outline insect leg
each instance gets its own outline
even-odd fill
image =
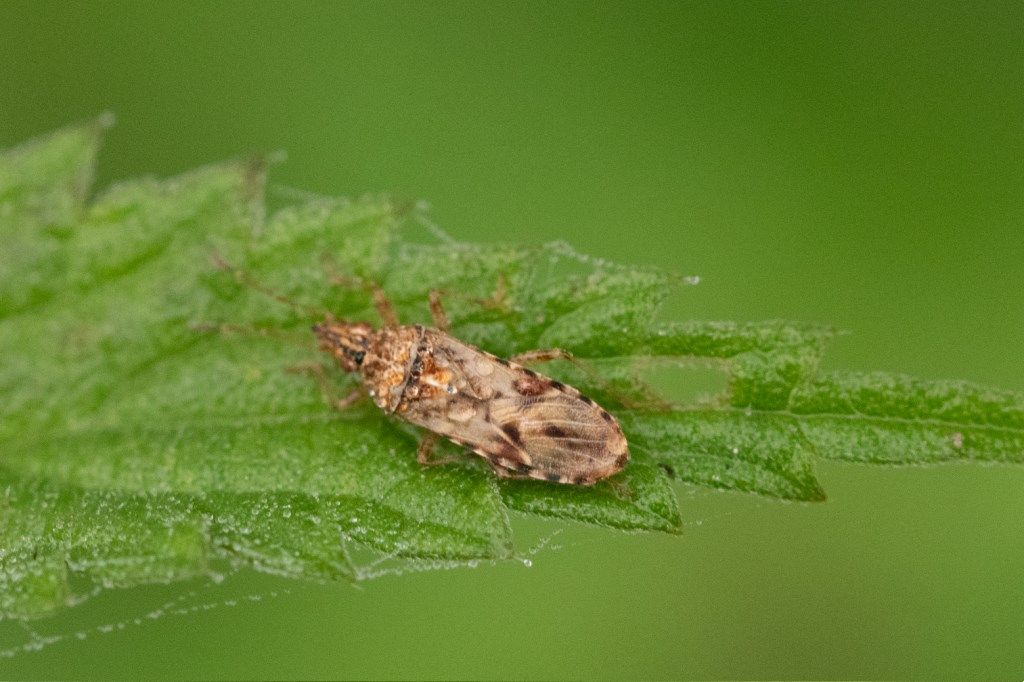
[[[566,360],[575,364],[579,365],[583,364],[578,360],[569,352],[559,348],[552,348],[548,349],[540,349],[524,352],[516,355],[509,358],[510,361],[522,364],[527,364],[533,362],[546,362],[554,360]]]
[[[667,407],[668,403],[654,396],[647,402],[639,402],[624,394],[598,372],[588,363],[576,357],[566,350],[557,348],[541,349],[521,353],[509,358],[510,361],[522,364],[527,364],[533,362],[548,362],[554,360],[566,360],[582,371],[593,385],[617,398],[624,406],[632,408],[641,407]]]
[[[435,325],[439,330],[447,332],[450,326],[450,323],[442,303],[440,290],[432,289],[429,293],[429,304],[433,320]]]
[[[381,287],[374,282],[357,277],[353,277],[332,273],[330,279],[333,284],[350,288],[359,288],[371,293],[375,307],[384,327],[396,327],[400,324],[394,307]]]
[[[577,358],[566,350],[558,348],[550,348],[523,352],[509,358],[510,361],[522,364],[526,364],[534,362],[549,362],[555,360],[566,360],[578,368],[596,385],[608,389],[608,382],[588,364]]]
[[[435,433],[427,432],[421,439],[416,452],[417,461],[422,465],[428,466],[436,463],[430,458],[434,448],[439,439]]]
[[[499,272],[496,284],[495,289],[487,298],[475,298],[469,299],[475,304],[486,310],[509,311],[508,296],[508,287],[507,278],[503,272]]]
[[[376,309],[384,327],[399,327],[399,321],[393,305],[379,285],[371,280],[362,277],[343,274],[339,270],[330,255],[325,254],[322,258],[322,265],[326,270],[331,283],[338,286],[354,289],[363,289],[371,294]]]
[[[369,283],[368,285],[372,293],[375,307],[384,327],[392,328],[400,325],[399,320],[393,305],[384,292],[376,283]]]
[[[362,398],[366,397],[365,391],[357,387],[345,396],[339,397],[335,386],[329,379],[322,364],[315,362],[303,362],[285,368],[288,373],[301,374],[311,377],[316,381],[325,400],[335,409],[344,410]]]
[[[430,307],[435,326],[442,331],[448,331],[450,322],[442,303],[442,297],[453,299],[470,303],[484,310],[493,311],[508,311],[509,307],[507,299],[508,294],[507,279],[503,273],[499,273],[495,291],[484,299],[460,292],[438,289],[432,289],[429,293]]]
[[[341,412],[367,396],[365,392],[359,388],[355,388],[350,393],[343,397],[334,401],[333,406]]]
[[[461,461],[465,461],[465,457],[459,455],[455,455],[438,458],[434,458],[432,455],[434,449],[441,437],[433,432],[428,432],[423,435],[418,446],[416,456],[419,463],[424,466],[437,466]]]
[[[606,479],[606,484],[615,494],[618,499],[630,501],[634,499],[633,493],[628,484],[620,480],[610,479]]]
[[[507,304],[508,288],[507,279],[504,273],[500,271],[495,290],[490,298],[484,304],[500,309],[507,309]]]

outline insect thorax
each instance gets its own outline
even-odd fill
[[[394,412],[400,403],[404,392],[412,376],[416,374],[416,367],[424,330],[419,326],[401,326],[378,330],[369,340],[366,356],[360,370],[364,383],[377,406],[387,412]]]

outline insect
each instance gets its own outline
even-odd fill
[[[629,460],[627,440],[615,418],[576,389],[528,369],[519,363],[572,357],[557,349],[528,352],[507,361],[459,340],[448,333],[448,322],[438,292],[430,292],[430,307],[436,327],[400,324],[392,306],[380,289],[373,288],[375,301],[383,326],[377,329],[365,322],[347,322],[328,319],[312,327],[321,349],[332,356],[343,371],[360,374],[364,387],[338,402],[343,407],[361,396],[360,390],[365,390],[380,410],[428,430],[417,450],[418,462],[432,465],[431,453],[440,436],[466,447],[487,460],[498,477],[513,479],[536,479],[559,483],[589,486],[622,470]]]
[[[369,323],[338,320],[329,314],[312,328],[321,349],[333,357],[343,371],[360,374],[363,386],[333,403],[340,410],[367,395],[386,413],[427,429],[417,449],[417,460],[424,465],[441,464],[430,455],[441,436],[482,456],[500,478],[535,479],[557,483],[590,486],[621,471],[629,461],[628,444],[615,417],[572,387],[530,370],[521,363],[574,358],[561,349],[534,350],[504,360],[449,335],[449,323],[438,291],[430,291],[429,303],[435,326],[402,325],[385,293],[372,283],[337,276],[334,282],[348,286],[359,284],[370,291],[383,326],[376,328]],[[217,268],[234,273],[237,280],[278,301],[305,311],[309,309],[261,285],[244,271],[234,268],[215,253],[212,260]],[[292,368],[312,372],[327,393],[331,393],[322,366],[313,362]],[[232,325],[221,325],[222,329],[237,329]]]

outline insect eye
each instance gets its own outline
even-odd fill
[[[361,365],[363,361],[365,355],[365,351],[359,351],[353,354],[353,360],[357,365]]]

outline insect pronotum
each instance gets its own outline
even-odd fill
[[[444,437],[481,455],[501,478],[545,480],[556,483],[589,486],[622,470],[629,460],[627,440],[615,418],[576,389],[524,367],[521,363],[572,357],[558,349],[531,351],[504,360],[455,338],[448,333],[448,323],[438,292],[430,292],[430,307],[436,327],[400,324],[390,302],[379,288],[371,287],[382,325],[379,329],[365,322],[340,321],[328,316],[313,328],[320,348],[334,358],[343,371],[360,374],[363,386],[336,403],[341,408],[366,394],[386,413],[427,429],[416,454],[421,464],[436,464],[430,454],[439,437]]]

